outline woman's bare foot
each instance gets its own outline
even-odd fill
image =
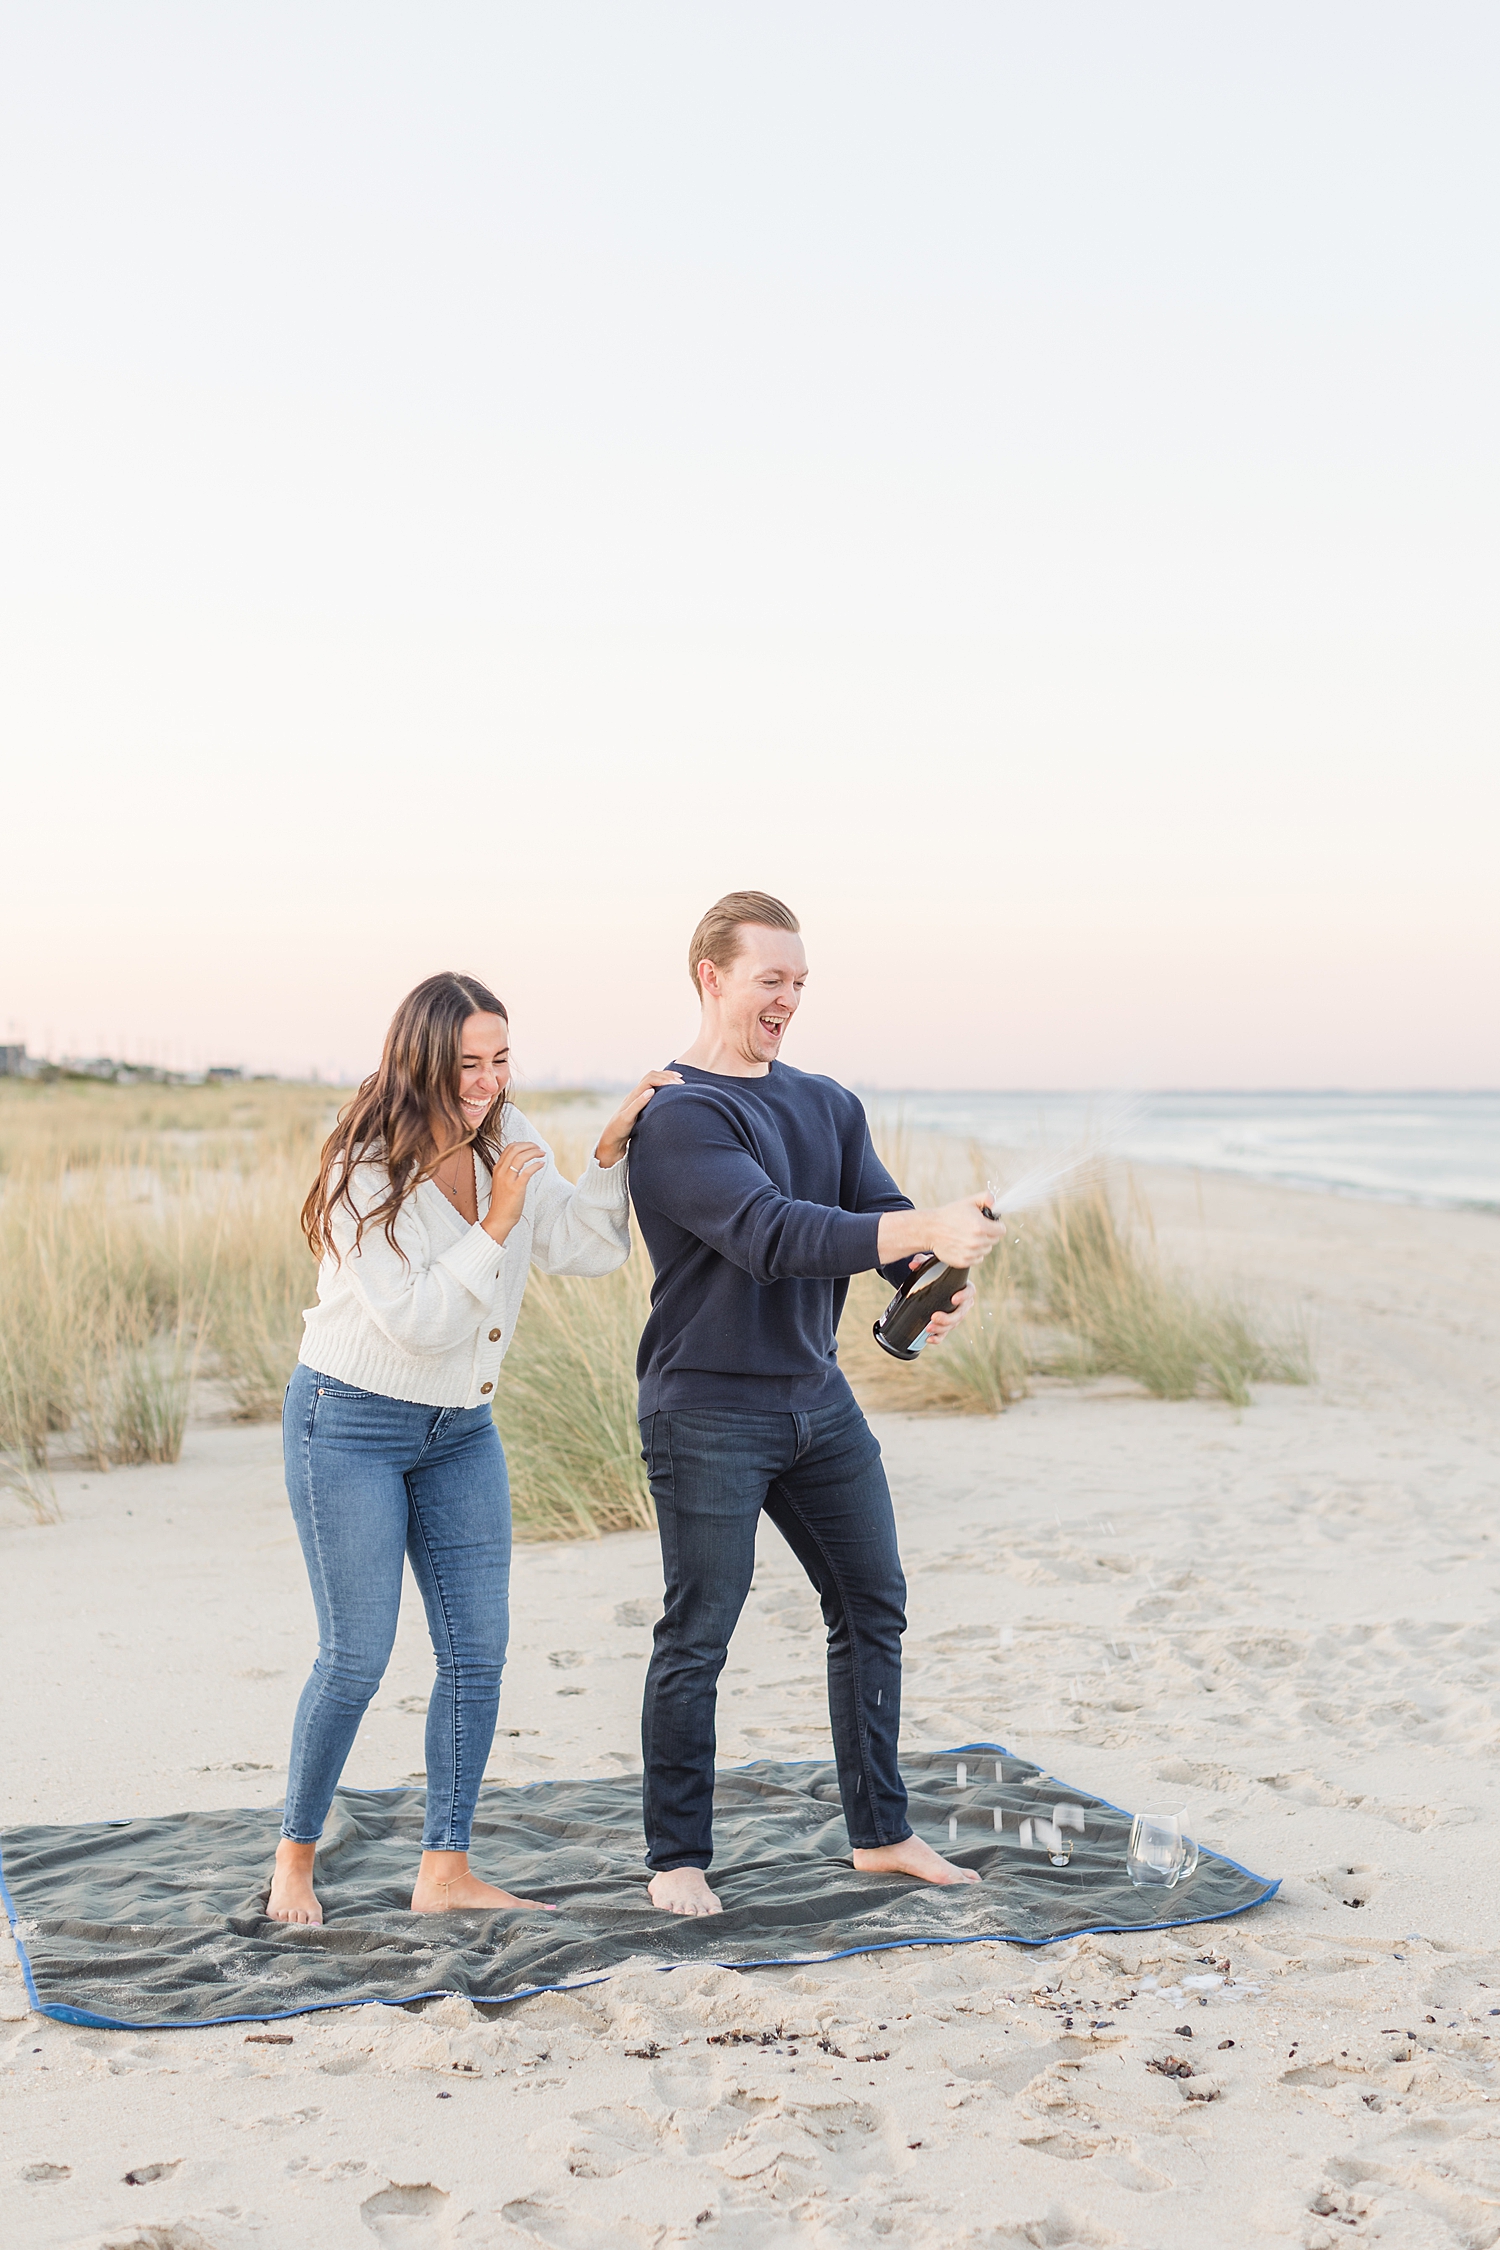
[[[655,1873],[648,1886],[648,1894],[656,1908],[683,1916],[702,1916],[717,1915],[723,1911],[720,1900],[709,1886],[702,1870],[689,1866]]]
[[[980,1879],[977,1871],[948,1861],[917,1836],[912,1836],[898,1843],[880,1848],[855,1848],[852,1854],[854,1867],[860,1872],[899,1873],[940,1886],[977,1883]]]
[[[517,1896],[488,1883],[469,1871],[467,1852],[423,1852],[410,1910],[416,1913],[437,1913],[508,1908],[556,1911],[555,1907]]]
[[[316,1844],[282,1839],[278,1846],[266,1912],[268,1917],[290,1923],[321,1927],[323,1920],[322,1909],[313,1889],[312,1876]]]

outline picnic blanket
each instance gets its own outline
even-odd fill
[[[990,1743],[903,1757],[913,1828],[948,1856],[979,1871],[979,1884],[942,1888],[853,1870],[832,1762],[759,1762],[717,1774],[715,1885],[726,1909],[720,1917],[683,1919],[652,1909],[645,1895],[639,1776],[486,1786],[472,1837],[475,1869],[520,1894],[555,1903],[558,1912],[500,1911],[417,1916],[408,1911],[425,1810],[422,1789],[339,1790],[319,1851],[317,1881],[326,1921],[319,1929],[270,1922],[263,1911],[281,1817],[276,1809],[193,1811],[111,1823],[14,1826],[0,1835],[0,1882],[34,2007],[57,2020],[107,2028],[166,2028],[274,2018],[323,2008],[459,1994],[485,2004],[599,1980],[625,1961],[763,1968],[902,1946],[1001,1940],[1034,1947],[1086,1932],[1160,1929],[1237,1914],[1271,1897],[1279,1884],[1210,1851],[1175,1889],[1135,1890],[1125,1865],[1131,1815]],[[1021,1823],[1065,1802],[1083,1810],[1066,1867],[1022,1843]]]

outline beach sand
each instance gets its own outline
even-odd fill
[[[1145,1938],[923,1949],[755,1974],[631,1969],[589,1989],[479,2013],[462,2000],[296,2018],[287,2046],[247,2043],[247,2027],[141,2034],[76,2030],[30,2015],[10,1950],[0,1989],[0,2184],[6,2249],[239,2250],[275,2245],[647,2250],[665,2244],[1139,2245],[1139,2250],[1378,2241],[1410,2250],[1500,2242],[1500,1765],[1496,1428],[1500,1398],[1500,1224],[1489,1216],[1380,1205],[1163,1172],[1147,1182],[1167,1252],[1311,1315],[1320,1380],[1310,1390],[1262,1389],[1251,1408],[1151,1402],[1124,1385],[1048,1386],[998,1420],[881,1416],[911,1587],[905,1740],[931,1748],[993,1738],[1119,1804],[1187,1809],[1194,1833],[1284,1884],[1276,1900],[1238,1919]],[[5,1821],[59,1821],[279,1801],[291,1710],[313,1649],[309,1599],[281,1488],[277,1432],[200,1424],[175,1468],[60,1475],[61,1524],[4,1530]],[[520,1549],[495,1779],[635,1770],[640,1682],[661,1580],[652,1536]],[[771,1532],[720,1696],[722,1761],[828,1753],[818,1620],[811,1592]],[[418,1604],[409,1598],[397,1655],[349,1765],[351,1783],[389,1785],[419,1770],[429,1666]]]

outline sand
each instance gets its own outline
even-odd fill
[[[290,2044],[247,2041],[245,2026],[143,2035],[75,2030],[30,2015],[13,1961],[0,1979],[0,2173],[5,2245],[234,2250],[281,2243],[635,2250],[674,2243],[1216,2246],[1381,2241],[1409,2250],[1500,2242],[1500,1941],[1496,1467],[1500,1222],[1163,1173],[1148,1183],[1172,1255],[1251,1280],[1314,1317],[1320,1380],[1311,1390],[1264,1389],[1250,1408],[1150,1402],[1121,1384],[1046,1388],[998,1420],[881,1417],[912,1587],[906,1739],[927,1746],[996,1738],[1118,1803],[1187,1808],[1196,1833],[1284,1883],[1276,1901],[1240,1919],[1145,1939],[922,1950],[776,1972],[629,1970],[594,1988],[481,2013],[462,2000],[331,2012],[270,2027]],[[62,1524],[4,1530],[6,1820],[61,1820],[278,1800],[290,1712],[312,1649],[309,1601],[283,1498],[275,1431],[196,1425],[176,1468],[61,1475]],[[639,1687],[660,1580],[652,1538],[520,1549],[496,1778],[635,1769]],[[810,1592],[771,1533],[721,1696],[723,1760],[826,1750],[818,1623]],[[354,1755],[349,1780],[386,1785],[419,1769],[428,1664],[416,1602]]]

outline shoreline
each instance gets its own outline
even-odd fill
[[[1174,1168],[1362,1199],[1500,1212],[1500,1092],[1477,1088],[1362,1092],[1303,1090],[1153,1090],[1134,1096],[1105,1093],[994,1092],[860,1093],[877,1131],[898,1137],[940,1135],[957,1144],[1004,1150],[1080,1147],[1100,1134],[1114,1144],[1111,1161],[1121,1167]]]

